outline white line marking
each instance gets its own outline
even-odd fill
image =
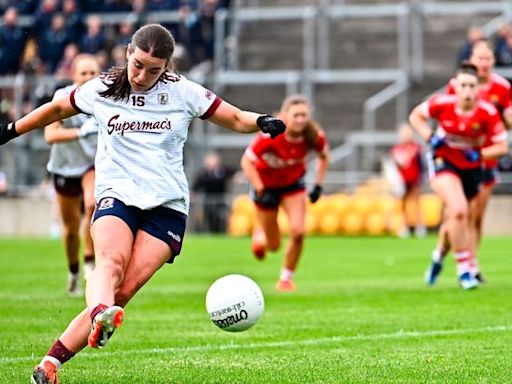
[[[512,326],[491,326],[480,328],[456,329],[421,331],[405,331],[401,330],[397,332],[365,335],[341,336],[335,336],[301,340],[246,343],[209,344],[193,346],[123,350],[118,350],[114,352],[102,351],[97,352],[93,351],[89,351],[79,354],[80,358],[103,358],[109,356],[151,354],[179,354],[185,352],[237,350],[263,348],[277,348],[295,346],[314,346],[335,343],[357,341],[365,341],[391,339],[414,338],[440,336],[459,335],[475,333],[492,333],[503,332],[512,330]],[[4,364],[33,361],[37,361],[37,357],[33,356],[21,357],[0,357],[0,364]]]

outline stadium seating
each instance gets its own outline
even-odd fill
[[[375,185],[370,182],[351,194],[340,193],[323,196],[316,204],[307,204],[306,227],[307,234],[324,235],[365,235],[369,236],[396,235],[403,227],[403,217],[401,213],[400,201],[385,191],[375,189]],[[245,236],[251,233],[255,220],[255,212],[247,195],[241,195],[235,199],[231,210],[229,222],[229,234],[235,236]],[[440,224],[442,213],[442,203],[435,194],[426,193],[421,196],[421,209],[424,216],[427,228],[435,228]],[[286,234],[288,230],[288,224],[285,213],[279,210],[278,217],[278,222],[281,234]],[[408,220],[411,224],[416,224],[412,212],[412,206],[408,205],[410,209]]]

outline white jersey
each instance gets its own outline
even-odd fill
[[[208,118],[217,108],[222,99],[200,85],[172,73],[171,80],[158,82],[147,92],[132,92],[127,100],[117,100],[101,97],[98,93],[108,88],[99,77],[91,80],[75,90],[70,96],[71,103],[80,111],[94,115],[99,125],[98,146],[96,160],[95,196],[98,201],[105,197],[117,198],[127,205],[147,209],[162,206],[187,214],[189,203],[189,190],[183,167],[183,150],[192,118]]]
[[[57,174],[66,177],[80,177],[88,170],[94,166],[94,157],[96,148],[97,136],[92,135],[85,139],[54,143],[51,145],[50,156],[47,166],[47,170],[51,173]],[[79,128],[91,117],[83,113],[61,120],[63,129],[74,128]],[[71,92],[75,87],[71,85],[57,90],[54,95],[53,100],[69,96]]]

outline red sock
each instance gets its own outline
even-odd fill
[[[96,315],[104,310],[108,308],[108,306],[103,304],[99,304],[92,310],[90,315],[91,321],[93,321]]]
[[[61,341],[58,339],[51,347],[48,352],[46,356],[50,356],[56,359],[62,364],[66,362],[72,358],[75,354],[74,352],[70,351],[67,347],[63,345]]]

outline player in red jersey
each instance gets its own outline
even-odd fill
[[[287,126],[285,133],[272,140],[268,135],[258,134],[246,150],[241,161],[241,166],[251,185],[251,194],[256,207],[258,225],[253,232],[252,246],[253,252],[258,259],[264,259],[266,250],[275,251],[280,247],[280,234],[277,219],[279,205],[283,208],[287,216],[289,225],[289,243],[285,252],[284,264],[276,288],[282,291],[292,291],[296,289],[292,279],[302,251],[305,228],[306,205],[304,176],[306,168],[306,156],[311,149],[318,153],[318,164],[315,185],[309,195],[310,202],[315,203],[321,195],[323,181],[329,162],[328,146],[324,134],[317,124],[311,120],[309,103],[302,95],[293,95],[284,100],[281,110],[281,117]]]
[[[416,209],[415,216],[415,235],[422,238],[426,233],[420,204],[421,184],[423,176],[423,167],[421,155],[421,146],[414,140],[414,133],[409,124],[405,123],[400,125],[398,132],[399,142],[391,148],[391,156],[401,176],[404,187],[404,193],[402,197],[402,210],[404,218],[404,227],[399,234],[400,238],[409,236],[409,229],[406,210],[409,203],[413,203]]]
[[[508,152],[507,135],[498,111],[492,104],[478,98],[478,83],[477,68],[470,64],[465,64],[458,69],[455,79],[455,95],[436,95],[414,108],[410,116],[410,123],[424,139],[428,141],[432,149],[430,165],[431,187],[440,196],[446,208],[445,219],[448,239],[454,249],[460,285],[465,289],[475,288],[479,282],[471,272],[471,262],[475,248],[474,226],[470,222],[470,206],[474,205],[482,177],[481,167],[483,159],[496,158]],[[431,267],[427,272],[426,280],[430,284],[434,283],[442,267],[441,260],[434,260]],[[437,120],[439,124],[437,131],[433,132],[428,123],[429,118]],[[492,144],[484,145],[488,139]]]
[[[501,114],[502,120],[507,128],[512,127],[512,110],[511,87],[509,81],[497,74],[493,72],[495,60],[492,45],[488,40],[483,39],[476,42],[473,47],[470,62],[478,68],[478,97],[491,103],[496,107]],[[471,216],[472,221],[475,227],[476,243],[477,249],[481,239],[484,214],[494,186],[499,182],[499,177],[497,169],[498,159],[489,159],[483,161],[483,181],[480,189],[476,197]],[[442,224],[438,243],[433,252],[433,259],[441,259],[446,256],[451,247],[447,240],[446,231],[446,226]],[[476,278],[481,282],[484,280],[480,272],[475,252],[472,268]],[[451,79],[447,87],[447,94],[455,94],[455,79]],[[492,144],[489,138],[483,146]]]

